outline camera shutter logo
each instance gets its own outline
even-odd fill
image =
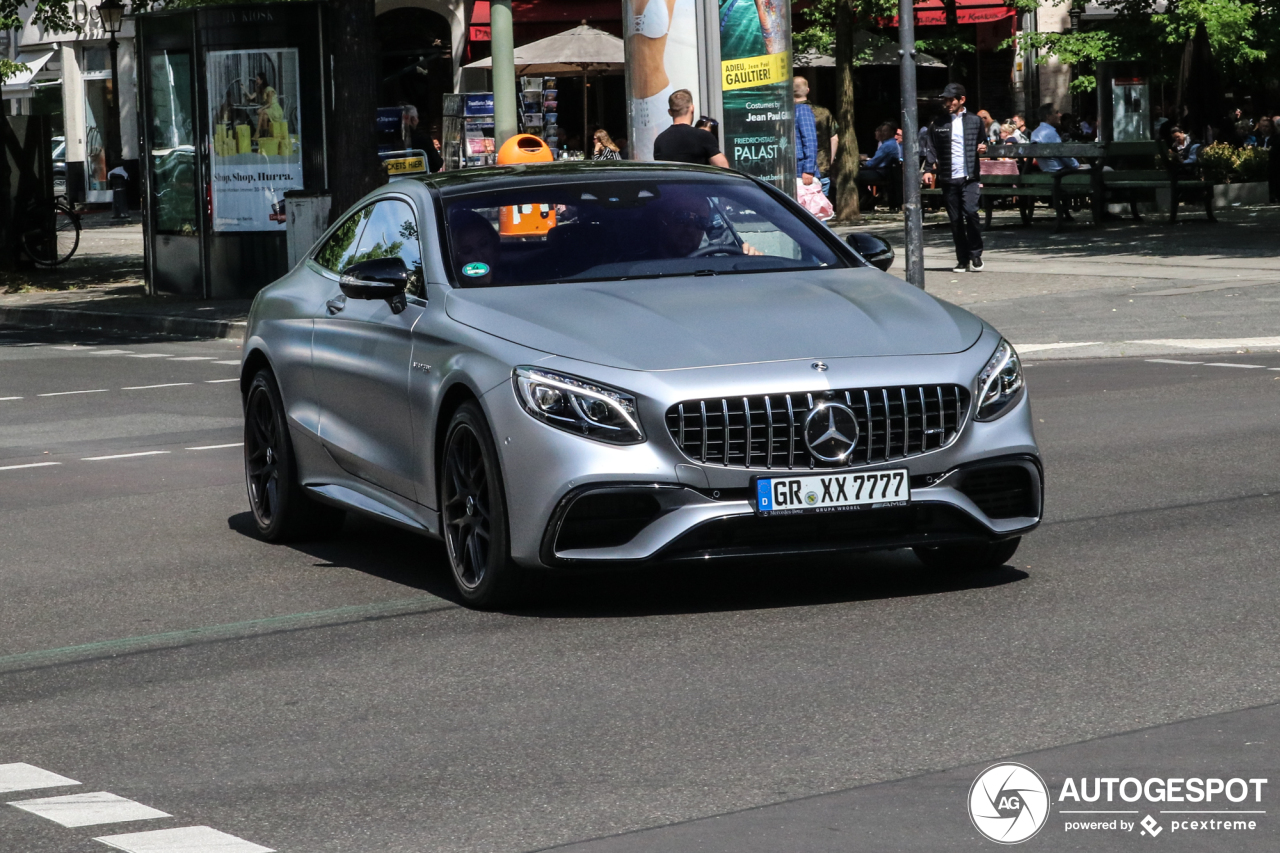
[[[1035,771],[1025,765],[1014,763],[1001,763],[988,768],[977,777],[970,788],[968,803],[970,817],[976,829],[987,838],[1002,844],[1015,844],[1028,840],[1038,833],[1048,820],[1050,799],[1046,784]]]

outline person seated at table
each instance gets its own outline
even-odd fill
[[[1170,157],[1177,165],[1179,172],[1190,175],[1195,173],[1198,168],[1198,156],[1201,146],[1193,141],[1190,135],[1182,127],[1175,126],[1171,130],[1173,145],[1170,151]]]
[[[1045,103],[1039,109],[1040,124],[1032,131],[1030,139],[1031,143],[1061,144],[1063,140],[1058,131],[1064,115],[1051,103]],[[1081,164],[1073,157],[1037,157],[1036,162],[1042,172],[1073,171],[1090,168],[1088,164]]]
[[[866,191],[864,198],[869,196],[871,186],[887,178],[889,167],[902,162],[902,151],[896,139],[897,126],[891,122],[885,122],[876,128],[875,135],[878,145],[874,156],[860,155],[862,162],[855,179],[856,183]]]

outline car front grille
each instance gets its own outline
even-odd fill
[[[691,400],[674,405],[666,412],[666,425],[679,448],[691,461],[728,467],[774,469],[810,469],[872,464],[911,457],[943,447],[955,440],[968,412],[970,393],[960,385],[924,385]],[[811,455],[803,434],[805,418],[814,405],[824,400],[843,404],[853,411],[861,434],[849,458],[841,463],[827,463]]]

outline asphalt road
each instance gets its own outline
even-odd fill
[[[1275,790],[1280,759],[1280,586],[1276,582],[1276,523],[1280,502],[1280,353],[1170,357],[1175,363],[1131,359],[1037,362],[1027,367],[1047,471],[1047,520],[1004,569],[964,580],[935,577],[906,554],[656,570],[599,578],[547,579],[527,608],[505,613],[474,613],[454,603],[440,545],[358,520],[329,541],[274,547],[253,538],[243,495],[235,343],[73,339],[0,328],[0,803],[91,793],[91,805],[0,807],[0,851],[106,851],[95,838],[200,826],[232,838],[165,851],[527,851],[565,845],[577,851],[996,850],[972,827],[964,805],[976,774],[1010,757],[1037,769],[1056,796],[1066,777],[1270,777],[1259,804],[1215,801],[1214,808],[1259,811],[1256,829],[1209,836],[1162,825],[1158,843],[1167,850],[1275,850],[1279,842]],[[1027,849],[1110,850],[1152,843],[1140,830],[1068,831],[1061,801]],[[1141,802],[1123,820],[1176,818]],[[119,822],[63,827],[84,810]],[[103,791],[165,813],[135,812]]]

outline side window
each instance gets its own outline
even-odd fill
[[[357,248],[347,265],[376,258],[400,257],[411,273],[406,291],[410,296],[425,297],[419,235],[414,213],[410,204],[397,200],[384,200],[373,206],[372,212],[359,240]]]
[[[369,219],[373,210],[371,206],[364,208],[352,215],[339,226],[322,245],[314,257],[315,262],[326,269],[339,274],[353,263],[359,237],[364,226]]]

